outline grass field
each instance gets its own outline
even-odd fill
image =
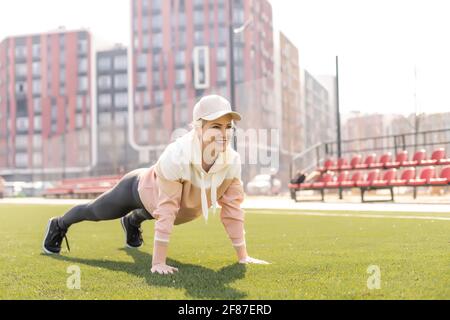
[[[246,227],[249,252],[254,257],[270,261],[272,265],[264,266],[255,265],[245,266],[236,264],[235,254],[217,216],[211,218],[207,226],[202,219],[175,228],[171,241],[169,263],[179,268],[181,272],[172,276],[155,275],[150,273],[153,221],[144,224],[145,246],[138,250],[123,250],[124,235],[119,222],[84,223],[73,226],[68,235],[72,251],[55,257],[41,255],[41,242],[48,218],[63,214],[69,207],[61,206],[0,205],[0,299],[450,299],[450,221],[402,219],[385,219],[350,217],[295,216],[281,210],[275,214],[247,210]],[[369,290],[367,286],[367,268],[372,265],[380,266],[381,274],[381,290]],[[67,268],[74,265],[81,269],[81,290],[67,289]],[[426,215],[411,213],[384,213],[384,215]],[[437,214],[442,217],[450,214]]]

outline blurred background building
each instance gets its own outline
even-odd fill
[[[238,125],[241,129],[254,128],[275,128],[274,78],[272,8],[267,0],[176,0],[172,1],[152,0],[132,0],[132,78],[133,110],[135,114],[134,138],[137,145],[149,152],[148,162],[155,162],[163,149],[153,147],[168,144],[174,129],[187,127],[191,120],[192,111],[196,101],[203,95],[217,93],[231,99],[233,90],[235,95],[235,106],[237,111],[243,114],[244,121]],[[255,175],[259,170],[258,166],[249,166],[243,172],[249,177]],[[230,18],[233,23],[233,59],[231,59],[230,34]],[[230,76],[234,66],[234,79],[233,85]]]
[[[121,45],[117,45],[108,50],[98,51],[96,59],[97,73],[97,109],[98,131],[98,161],[96,173],[100,174],[123,173],[123,172],[137,167],[139,161],[138,156],[138,152],[132,148],[128,141],[128,120],[129,116],[128,107],[128,52],[127,48]]]
[[[292,157],[317,143],[334,139],[335,128],[335,76],[317,78],[302,68],[299,62],[299,49],[281,32],[274,32],[271,2],[264,0],[130,0],[131,22],[130,28],[131,45],[100,46],[88,31],[59,29],[53,32],[6,38],[0,45],[0,160],[0,174],[11,180],[55,180],[80,176],[113,175],[153,164],[171,140],[173,131],[180,128],[189,129],[193,107],[199,98],[207,94],[220,94],[235,102],[234,106],[245,118],[238,126],[241,130],[276,129],[280,136],[274,140],[270,135],[259,137],[256,146],[248,138],[244,141],[243,160],[243,181],[247,182],[266,169],[272,169],[283,182],[289,178],[289,165]],[[266,165],[249,163],[249,147],[257,147],[256,151],[280,157],[273,169]]]
[[[90,56],[91,48],[91,34],[85,30],[68,31],[60,29],[53,32],[7,38],[0,43],[0,110],[1,114],[0,145],[0,165],[3,175],[12,180],[30,179],[50,179],[60,176],[64,177],[65,173],[77,172],[77,168],[87,166],[92,162],[91,129],[92,69]]]

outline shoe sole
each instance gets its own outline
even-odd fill
[[[42,247],[43,253],[44,253],[48,255],[59,255],[59,253],[52,252],[46,249],[45,246],[45,240],[47,237],[49,232],[50,226],[52,222],[52,221],[56,218],[54,217],[50,219],[47,225],[46,231],[44,237],[43,244],[42,242]]]
[[[141,247],[142,247],[142,243],[141,245],[136,247],[132,246],[130,246],[127,242],[127,232],[124,222],[125,217],[122,217],[120,220],[122,227],[124,231],[125,237],[125,247],[126,247],[130,249],[137,249]]]

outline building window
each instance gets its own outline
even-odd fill
[[[160,105],[164,104],[163,103],[164,98],[163,91],[159,90],[155,90],[157,91],[154,91],[154,103],[159,106]]]
[[[40,116],[34,116],[34,130],[37,131],[41,131],[42,129],[42,117]]]
[[[138,54],[137,57],[137,67],[140,68],[145,68],[147,67],[147,63],[148,55],[144,53],[145,54]]]
[[[163,37],[162,33],[157,33],[153,35],[152,40],[152,45],[154,49],[158,49],[162,48]]]
[[[228,54],[228,49],[225,47],[218,47],[217,50],[217,61],[220,62],[226,62]]]
[[[99,106],[103,108],[107,108],[111,107],[112,103],[112,96],[109,94],[100,94],[99,97]]]
[[[100,134],[100,144],[103,145],[111,145],[112,141],[112,137],[111,133],[107,130],[106,131],[102,131]]]
[[[16,77],[26,77],[27,73],[27,65],[25,64],[16,64],[15,67],[15,71]]]
[[[186,82],[186,73],[185,69],[177,69],[176,72],[176,85],[184,85]]]
[[[78,60],[78,72],[81,73],[86,73],[88,70],[88,60],[85,58]]]
[[[41,72],[41,63],[39,62],[33,62],[32,65],[32,72],[33,76],[40,76]]]
[[[33,149],[41,149],[42,147],[42,135],[38,134],[34,134],[33,137]]]
[[[204,12],[201,10],[195,10],[194,13],[194,24],[197,25],[203,25],[204,23]]]
[[[79,113],[77,114],[76,115],[75,120],[75,124],[77,129],[81,129],[83,126],[83,115]]]
[[[29,122],[28,118],[22,117],[24,118],[17,118],[16,121],[16,129],[19,131],[27,131],[29,127]]]
[[[112,85],[111,77],[106,75],[104,76],[100,76],[98,79],[98,85],[99,89],[110,89]]]
[[[37,152],[33,153],[33,165],[34,167],[38,167],[42,166],[42,153],[40,152]]]
[[[126,70],[127,68],[127,56],[123,56],[123,55],[121,56],[116,56],[114,59],[114,68],[118,70]]]
[[[17,149],[27,149],[28,145],[28,135],[17,135],[15,140],[15,144]]]
[[[158,71],[153,71],[152,76],[152,83],[154,87],[159,87],[160,85],[161,80],[160,76],[160,72]]]
[[[87,76],[80,76],[82,77],[78,77],[78,90],[81,91],[87,91],[88,87],[88,80]]]
[[[145,72],[138,72],[137,75],[137,87],[141,88],[145,88],[147,85],[147,73]]]
[[[36,43],[32,45],[32,52],[33,58],[37,58],[40,57],[41,51],[41,45],[38,43]]]
[[[127,107],[128,105],[128,93],[116,93],[114,99],[115,107],[118,108]]]
[[[28,154],[26,153],[16,153],[16,166],[21,167],[26,167],[28,164]]]
[[[25,82],[16,82],[16,94],[26,94],[27,90],[26,91],[26,86]]]
[[[115,75],[114,80],[114,87],[117,89],[122,89],[127,88],[128,81],[128,77],[127,74],[117,74],[119,75]]]
[[[79,39],[78,42],[78,50],[79,54],[87,54],[88,52],[88,40],[86,39]]]
[[[204,43],[204,32],[202,31],[195,31],[194,34],[194,41],[196,45],[203,45]]]
[[[116,112],[115,115],[115,126],[119,127],[123,127],[126,125],[128,118],[128,112],[124,111],[122,112]]]
[[[26,58],[26,47],[23,45],[17,45],[15,49],[15,55],[16,59],[21,59]]]
[[[159,30],[161,29],[163,24],[162,16],[161,14],[157,14],[159,15],[152,16],[152,29],[155,30]]]
[[[221,27],[218,31],[218,37],[219,43],[226,43],[228,39],[229,33],[227,29],[228,28]]]
[[[111,59],[108,57],[101,57],[98,61],[98,66],[99,70],[104,71],[109,71],[111,68]]]
[[[76,109],[77,111],[81,111],[83,108],[83,103],[84,105],[83,99],[84,101],[84,96],[82,95],[77,95],[77,102]]]
[[[32,85],[32,94],[35,95],[40,95],[41,91],[41,81],[39,80],[33,80]]]
[[[217,81],[222,82],[223,82],[227,81],[227,67],[223,66],[219,67],[218,66],[217,73]]]
[[[102,127],[106,127],[110,126],[112,122],[111,113],[109,112],[104,112],[99,114],[99,123]]]
[[[178,51],[176,54],[175,61],[176,59],[176,64],[179,65],[184,65],[185,63],[185,51]]]

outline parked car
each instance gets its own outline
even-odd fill
[[[246,190],[248,195],[278,195],[281,190],[281,181],[268,174],[262,174],[256,176],[249,182],[247,184]]]
[[[29,182],[16,181],[12,182],[5,182],[5,197],[40,197],[45,190],[53,185],[52,183],[39,181],[35,182]]]

